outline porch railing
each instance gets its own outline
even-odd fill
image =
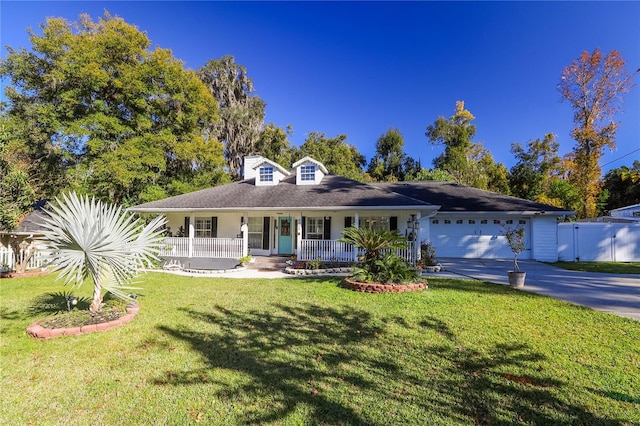
[[[6,268],[13,271],[15,268],[15,258],[13,250],[10,246],[6,247],[0,245],[0,269]],[[36,248],[36,251],[29,261],[27,265],[26,269],[37,269],[45,267],[47,262],[48,254],[47,252],[41,251]],[[18,255],[22,262],[29,255],[29,251],[34,249],[30,247],[25,250],[21,249]]]
[[[357,260],[356,253],[352,245],[334,240],[326,240],[304,239],[301,242],[299,260],[315,260],[319,259],[325,262],[351,262]]]
[[[243,240],[240,238],[193,238],[191,242],[191,254],[190,249],[189,238],[181,237],[166,237],[159,253],[160,257],[199,257],[236,259],[242,257],[242,252]]]
[[[324,262],[352,262],[358,260],[359,251],[349,244],[332,240],[318,240],[304,239],[301,241],[300,254],[298,259],[302,261],[315,260],[319,259]],[[396,249],[396,254],[411,264],[417,264],[416,242],[406,242],[406,248]]]

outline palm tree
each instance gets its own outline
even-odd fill
[[[397,231],[390,231],[378,230],[367,228],[362,228],[350,227],[343,230],[343,238],[339,239],[338,241],[350,244],[364,251],[364,257],[363,262],[369,266],[374,267],[376,261],[380,260],[384,252],[394,249],[404,248],[406,245],[406,239],[399,235]]]
[[[51,263],[54,267],[53,271],[61,271],[57,279],[65,279],[65,285],[71,283],[79,288],[88,277],[92,280],[94,287],[93,297],[89,309],[93,314],[101,309],[103,289],[124,300],[132,300],[127,291],[131,289],[128,285],[138,274],[140,270],[155,260],[162,237],[162,227],[165,223],[164,216],[158,216],[145,226],[141,220],[126,212],[119,206],[106,204],[89,197],[71,193],[63,195],[61,200],[56,198],[55,203],[48,205],[49,217],[44,219],[44,236],[48,248],[52,253]]]

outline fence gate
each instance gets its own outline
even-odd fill
[[[558,256],[560,261],[599,261],[622,262],[640,262],[640,224],[575,222],[577,223],[560,223],[558,229]]]

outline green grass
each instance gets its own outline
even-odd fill
[[[570,270],[589,272],[594,272],[614,274],[640,274],[640,262],[554,262],[556,263],[551,263],[551,265]]]
[[[131,323],[106,332],[41,341],[27,336],[24,330],[31,322],[54,314],[61,307],[59,294],[69,290],[50,276],[0,280],[0,425],[106,424],[110,425],[187,424],[365,424],[370,425],[541,424],[611,425],[640,423],[640,323],[502,286],[468,280],[430,279],[430,290],[412,293],[371,295],[352,292],[339,287],[340,278],[264,280],[189,278],[152,272],[141,279],[141,311]],[[89,285],[77,295],[89,298]]]

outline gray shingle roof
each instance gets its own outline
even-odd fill
[[[296,185],[296,176],[291,176],[282,180],[277,186],[255,186],[255,179],[249,179],[143,204],[133,207],[130,211],[157,211],[199,209],[239,209],[246,208],[279,209],[288,208],[293,209],[316,208],[373,208],[377,207],[388,208],[405,208],[432,209],[438,207],[423,201],[368,184],[362,183],[336,175],[326,175],[319,185]]]
[[[26,216],[22,220],[14,230],[6,230],[0,229],[0,233],[5,234],[39,234],[46,229],[41,225],[43,222],[43,217],[48,215],[44,209],[47,201],[40,201],[33,206],[33,211]]]
[[[432,181],[419,181],[413,182],[377,183],[373,185],[427,202],[441,206],[439,212],[529,212],[543,212],[563,214],[573,213],[561,208],[514,197],[448,182]]]

